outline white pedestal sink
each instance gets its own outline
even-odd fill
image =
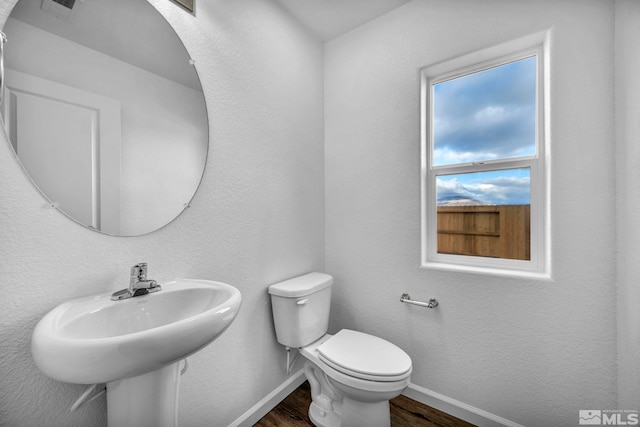
[[[229,285],[213,281],[184,279],[163,284],[161,291],[120,301],[111,301],[111,293],[68,301],[53,309],[37,324],[32,337],[32,354],[37,366],[49,377],[65,382],[83,384],[107,383],[108,427],[132,426],[175,427],[177,423],[178,388],[180,375],[179,362],[209,344],[231,324],[239,309],[241,301],[240,291]]]

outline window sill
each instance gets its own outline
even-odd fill
[[[450,263],[429,261],[431,262],[425,262],[420,265],[420,268],[434,270],[457,272],[477,274],[501,277],[508,277],[532,280],[547,281],[553,281],[550,272],[546,271],[542,272],[534,271],[514,270],[501,268],[483,267],[465,265]]]

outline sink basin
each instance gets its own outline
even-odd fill
[[[214,281],[185,279],[162,284],[162,291],[119,301],[111,301],[111,293],[68,301],[58,306],[42,318],[35,328],[32,339],[32,354],[37,365],[47,376],[63,382],[85,384],[105,383],[141,375],[170,365],[196,352],[210,343],[230,325],[238,312],[241,301],[240,292],[232,286]]]

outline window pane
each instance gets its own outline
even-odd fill
[[[530,168],[520,168],[512,169],[437,176],[437,206],[455,205],[498,205],[521,204],[530,204]]]
[[[530,260],[530,168],[516,169],[437,176],[437,217],[438,253],[526,260]]]
[[[433,85],[433,166],[457,164],[534,155],[536,154],[536,57],[534,56]]]

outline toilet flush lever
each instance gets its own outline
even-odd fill
[[[307,304],[308,300],[309,299],[305,299],[307,298],[299,300],[295,303],[298,305],[303,305]]]

